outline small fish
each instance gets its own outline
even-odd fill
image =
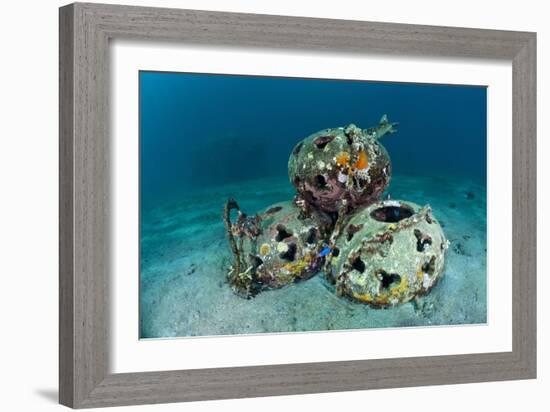
[[[331,248],[327,247],[325,248],[320,252],[318,256],[321,257],[327,256],[327,255],[331,253]]]

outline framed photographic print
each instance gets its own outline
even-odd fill
[[[536,38],[534,33],[76,3],[60,8],[60,402],[77,408],[532,378],[536,376],[536,254],[535,131]]]

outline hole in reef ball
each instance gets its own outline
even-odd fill
[[[277,234],[275,239],[279,242],[287,238],[292,236],[292,233],[288,231],[287,230],[285,226],[281,224],[280,224],[276,226]]]
[[[403,206],[385,206],[376,209],[371,212],[371,217],[376,220],[382,222],[395,223],[407,218],[413,215],[413,210],[407,207]]]
[[[350,224],[347,228],[347,240],[348,242],[352,240],[355,234],[356,233],[360,231],[363,227],[363,224],[356,225]]]
[[[250,262],[254,269],[255,269],[262,265],[263,264],[263,260],[260,257],[255,255],[252,255],[248,258],[250,258]]]
[[[326,136],[321,136],[316,138],[314,141],[314,143],[318,149],[324,149],[328,143],[330,143],[333,139],[334,141],[335,136],[331,135],[324,135]]]
[[[295,147],[294,146],[293,153],[294,155],[298,155],[303,146],[303,142],[298,143]]]
[[[312,227],[308,230],[306,238],[306,243],[311,244],[315,244],[317,241],[317,233],[316,229]]]
[[[274,206],[276,207],[272,207],[266,211],[266,214],[271,215],[277,213],[282,210],[282,207],[280,206]]]
[[[322,175],[316,175],[315,179],[316,185],[316,186],[318,189],[322,189],[326,187],[327,183],[325,177]]]
[[[357,270],[358,272],[362,273],[364,272],[366,267],[364,262],[362,261],[360,257],[358,257],[353,261],[352,265],[353,269]]]
[[[289,261],[294,261],[296,255],[297,249],[296,243],[292,243],[288,245],[288,249],[284,252],[279,255],[281,259],[283,259]]]
[[[376,273],[378,279],[379,279],[383,288],[387,289],[391,284],[400,282],[401,281],[401,277],[397,274],[390,274],[385,271],[381,269]]]
[[[432,238],[429,236],[423,233],[418,229],[414,229],[414,234],[417,240],[417,243],[416,248],[418,252],[423,252],[426,246],[427,245],[431,245],[432,243]]]

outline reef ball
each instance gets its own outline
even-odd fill
[[[356,213],[342,230],[336,244],[329,265],[328,277],[336,284],[336,294],[379,307],[394,306],[408,301],[417,295],[425,293],[435,284],[443,271],[445,254],[448,244],[440,225],[434,217],[429,206],[422,207],[410,202],[391,200],[377,202]]]
[[[229,281],[234,291],[242,296],[251,297],[265,289],[279,288],[293,282],[311,277],[319,271],[325,260],[318,255],[324,240],[329,234],[331,222],[325,215],[312,213],[306,217],[302,216],[302,210],[292,202],[288,201],[275,204],[258,214],[250,217],[239,211],[236,223],[228,223],[235,262],[229,273]]]
[[[348,210],[367,205],[378,200],[390,182],[391,174],[391,162],[386,150],[377,140],[384,135],[395,131],[395,123],[389,123],[387,117],[383,116],[378,126],[367,129],[361,129],[352,124],[346,127],[324,129],[307,137],[295,146],[290,156],[288,164],[289,179],[295,187],[299,195],[305,202],[326,212],[337,212],[344,205]]]
[[[324,223],[311,217],[305,218],[300,218],[300,209],[290,202],[282,202],[270,208],[282,208],[262,222],[262,230],[257,239],[256,257],[262,262],[256,269],[256,276],[258,280],[264,287],[277,288],[300,279],[306,279],[314,275],[319,269],[321,263],[318,259],[319,247],[326,236],[326,232],[329,222]]]

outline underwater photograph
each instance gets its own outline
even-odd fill
[[[482,324],[487,323],[487,87],[481,86],[168,72],[139,71],[139,209],[139,339],[342,330]]]

